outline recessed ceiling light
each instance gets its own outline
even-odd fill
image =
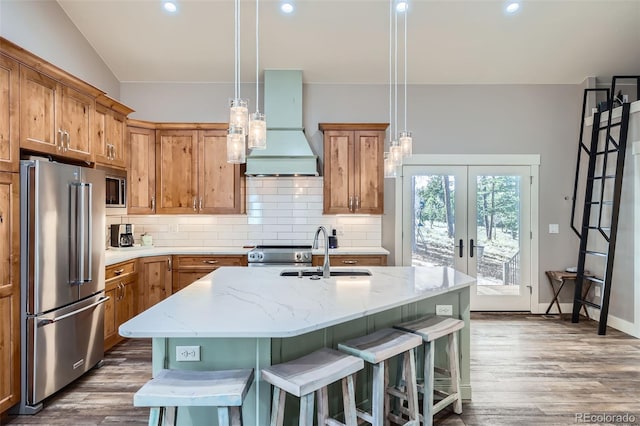
[[[404,0],[398,0],[396,4],[396,11],[400,13],[406,12],[408,8],[408,2]]]
[[[283,2],[281,5],[281,9],[283,13],[289,14],[293,12],[294,8],[293,4],[288,2]]]
[[[513,14],[514,13],[518,11],[520,7],[520,4],[517,2],[512,2],[508,3],[505,9],[507,13]]]
[[[163,4],[163,8],[168,12],[173,13],[177,11],[177,7],[175,3],[171,1],[165,1]]]

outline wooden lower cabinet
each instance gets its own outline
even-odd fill
[[[19,401],[20,395],[20,315],[19,246],[20,240],[19,226],[19,175],[15,173],[0,172],[0,239],[2,243],[0,247],[0,366],[0,413],[4,412]]]
[[[247,262],[246,255],[173,255],[173,275],[172,294],[182,289],[218,268],[224,266],[247,266]]]
[[[140,268],[141,296],[143,310],[147,309],[171,295],[172,289],[172,256],[158,256],[139,258],[139,264]]]
[[[121,324],[127,321],[142,311],[142,306],[140,298],[140,285],[136,259],[129,261],[107,266],[105,273],[105,295],[110,298],[105,305],[104,333],[105,339],[104,343],[105,351],[112,347],[123,339],[118,333],[118,329]]]
[[[387,266],[387,255],[330,255],[330,266],[350,266],[354,267],[359,266]],[[322,266],[324,259],[324,255],[313,255],[312,260],[313,266]]]

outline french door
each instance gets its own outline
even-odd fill
[[[403,217],[402,259],[404,265],[450,266],[476,278],[476,283],[471,290],[471,310],[531,311],[531,242],[530,181],[531,170],[529,166],[512,166],[416,165],[403,167]]]

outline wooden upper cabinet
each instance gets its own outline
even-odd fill
[[[64,85],[56,80],[25,66],[20,66],[20,147],[40,152],[72,158],[78,160],[93,161],[91,147],[93,118],[95,107],[95,98],[71,87]]]
[[[60,154],[62,149],[62,133],[58,131],[56,119],[56,112],[59,108],[59,99],[61,95],[61,85],[55,80],[24,66],[20,66],[20,147],[54,155]]]
[[[227,163],[226,158],[226,130],[200,130],[199,134],[198,153],[198,164],[199,168],[198,185],[199,212],[210,214],[225,214],[240,213],[242,208],[240,190],[241,184],[240,165]]]
[[[4,412],[20,400],[20,311],[19,248],[19,173],[0,172],[0,238],[3,242],[0,246],[0,364],[3,370],[0,376],[0,413]]]
[[[384,210],[383,199],[384,177],[384,146],[386,123],[357,124],[353,123],[320,123],[320,129],[324,134],[324,169],[323,184],[324,188],[323,211],[326,214],[358,213],[363,214],[382,214]]]
[[[63,134],[63,143],[62,150],[64,156],[82,160],[91,161],[91,132],[95,107],[95,101],[92,97],[66,86],[62,86],[62,96],[60,104],[61,106],[59,113],[60,121],[60,128]]]
[[[155,194],[156,188],[156,153],[155,130],[149,128],[129,126],[127,129],[127,137],[129,148],[129,154],[127,155],[128,171],[128,214],[153,214],[156,210]]]
[[[0,55],[0,171],[7,171],[18,172],[19,168],[19,81],[19,63],[7,57]]]
[[[241,190],[241,166],[226,163],[226,130],[222,130],[223,125],[213,124],[195,125],[191,128],[187,128],[188,124],[173,124],[185,128],[180,130],[156,129],[156,213],[181,214],[224,214],[241,213],[243,209]]]
[[[198,147],[198,132],[194,130],[161,130],[157,132],[156,145],[156,169],[157,183],[156,187],[157,201],[156,212],[172,214],[197,213],[201,201],[198,197],[198,163],[197,159]]]
[[[105,96],[100,96],[96,101],[93,140],[93,148],[96,163],[112,167],[123,169],[127,167],[126,155],[127,154],[126,115],[134,111]]]

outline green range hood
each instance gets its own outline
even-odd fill
[[[264,70],[264,111],[267,123],[267,148],[263,150],[254,150],[247,156],[246,175],[255,176],[318,176],[317,165],[317,157],[313,152],[305,135],[302,123],[302,70]]]

